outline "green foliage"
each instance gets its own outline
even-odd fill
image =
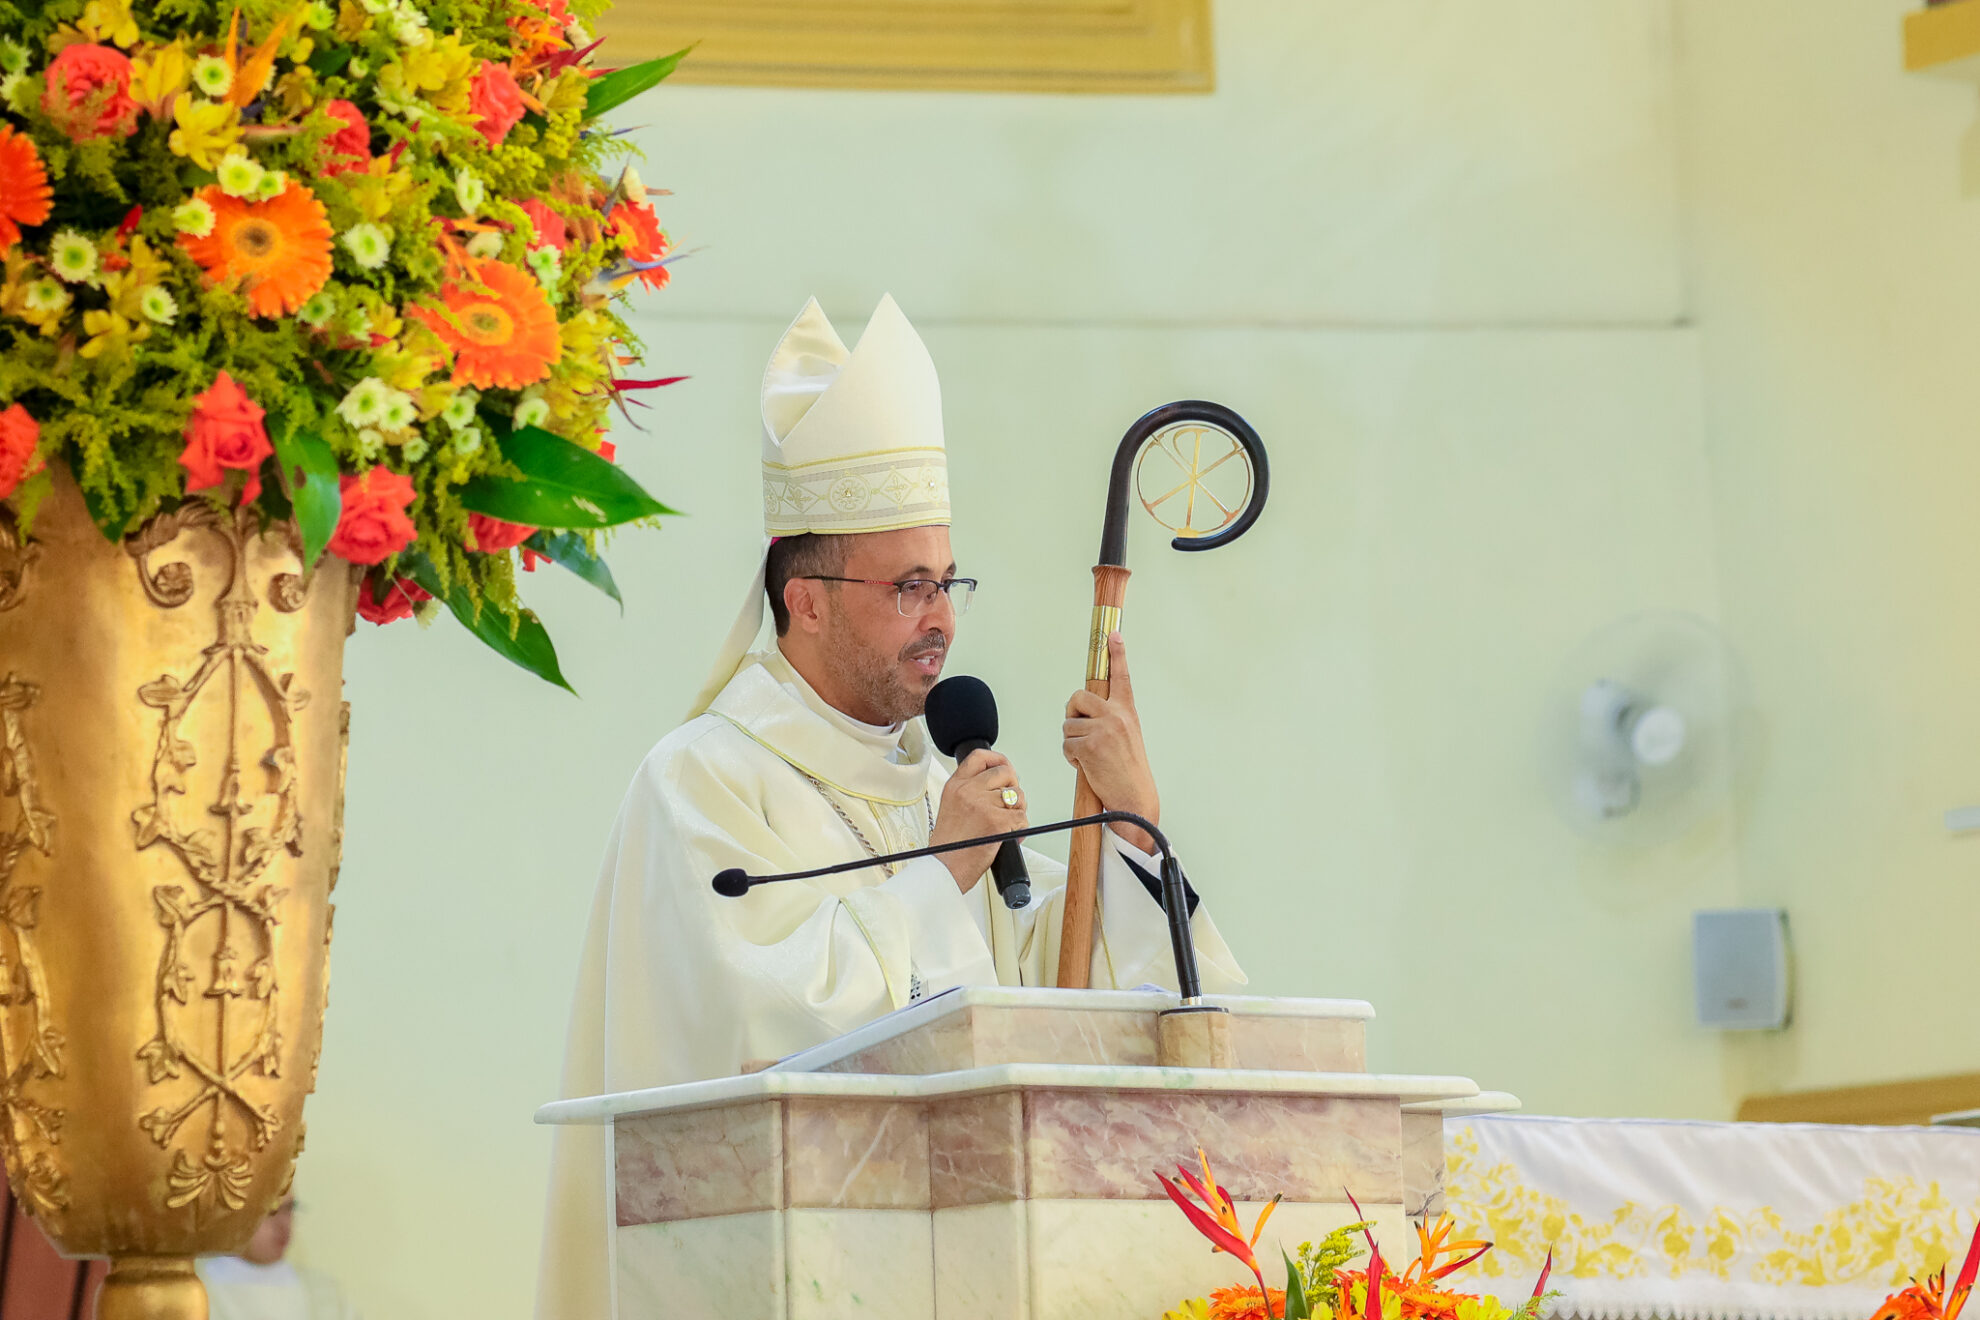
[[[1290,1262],[1311,1313],[1317,1316],[1329,1316],[1338,1312],[1340,1299],[1335,1275],[1362,1254],[1361,1235],[1373,1226],[1369,1221],[1337,1228],[1318,1243],[1306,1242],[1300,1245],[1297,1262]]]
[[[474,513],[543,528],[541,553],[619,599],[597,547],[598,530],[672,512],[596,451],[613,403],[613,378],[638,347],[616,306],[654,251],[622,208],[645,208],[637,181],[616,179],[625,144],[591,125],[599,114],[665,79],[680,55],[594,78],[572,58],[602,0],[0,0],[0,151],[28,146],[50,185],[47,216],[37,215],[16,156],[0,158],[0,413],[19,405],[39,426],[36,460],[70,467],[100,528],[114,538],[189,497],[186,453],[196,399],[224,373],[264,412],[275,471],[263,471],[263,515],[297,519],[309,558],[323,554],[340,517],[339,479],[380,465],[412,479],[414,543],[371,573],[376,596],[410,565],[423,565],[456,615],[505,656],[561,684],[553,649],[515,595],[515,555],[472,551]],[[470,328],[448,298],[492,297],[474,274],[488,262],[521,272],[554,316],[554,334],[513,341],[516,357],[495,367],[471,360]],[[265,207],[298,256],[266,271],[226,265],[181,224],[181,208],[196,198],[233,208]],[[130,60],[131,113],[119,120],[106,93],[73,112],[45,98],[50,66],[70,48],[111,48]],[[266,67],[267,83],[230,113],[224,93],[191,77],[198,61],[225,60],[237,18],[232,78]],[[528,112],[493,142],[477,126],[512,77]],[[220,165],[232,151],[271,179],[269,193],[225,192]],[[274,204],[300,194],[321,211],[328,238]],[[84,241],[94,260],[88,272],[57,263],[57,246]],[[364,118],[361,155],[351,155],[342,102]],[[25,512],[46,484],[0,490]],[[202,494],[232,499],[240,479]]]
[[[586,118],[596,118],[656,86],[673,72],[692,50],[692,46],[665,56],[614,71],[594,80],[587,91],[586,104]]]
[[[609,567],[578,532],[551,533],[541,530],[524,542],[525,548],[535,552],[567,569],[617,602],[623,611],[624,601]]]
[[[470,511],[534,527],[598,529],[674,512],[651,497],[621,469],[592,452],[533,426],[506,431],[496,426],[499,450],[520,476],[487,475],[476,478],[459,489],[460,502]]]

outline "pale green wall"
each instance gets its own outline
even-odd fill
[[[1128,629],[1173,834],[1260,991],[1364,996],[1377,1004],[1373,1066],[1470,1073],[1549,1112],[1720,1115],[1732,1099],[1719,1038],[1690,1026],[1688,912],[1735,900],[1734,849],[1720,830],[1654,856],[1620,856],[1571,834],[1548,811],[1534,757],[1543,693],[1566,652],[1603,623],[1647,607],[1719,616],[1722,528],[1767,514],[1713,501],[1699,353],[1685,295],[1673,26],[1666,1],[1219,0],[1220,93],[1210,98],[1140,99],[664,90],[633,109],[676,238],[703,248],[644,320],[653,370],[694,378],[653,398],[650,435],[617,435],[624,463],[690,516],[616,549],[627,614],[550,573],[530,584],[584,700],[550,691],[480,652],[451,625],[362,630],[350,649],[351,781],[332,1012],[301,1186],[301,1254],[347,1278],[372,1317],[517,1319],[529,1310],[548,1139],[528,1115],[555,1090],[566,1003],[600,846],[632,767],[676,718],[733,613],[757,539],[755,388],[765,353],[808,292],[853,331],[884,289],[921,324],[944,376],[962,563],[987,583],[953,663],[992,681],[1035,803],[1070,802],[1055,736],[1059,705],[1078,678],[1106,459],[1125,424],[1149,405],[1196,394],[1237,405],[1273,447],[1274,508],[1245,543],[1207,558],[1176,556],[1138,527]],[[1827,801],[1831,836],[1850,831],[1848,802]],[[1730,580],[1750,598],[1765,578],[1742,568]]]
[[[1973,442],[1980,401],[1980,200],[1961,190],[1962,147],[1978,142],[1974,85],[1899,73],[1902,3],[1687,0],[1681,10],[1692,229],[1726,620],[1765,703],[1769,764],[1740,828],[1739,871],[1747,899],[1790,908],[1802,962],[1800,1025],[1780,1037],[1739,1041],[1727,1054],[1734,1091],[1766,1091],[1969,1071],[1980,1061],[1980,972],[1972,953],[1980,906],[1974,838],[1947,835],[1942,811],[1979,801],[1980,590],[1972,569],[1980,560],[1980,447]]]

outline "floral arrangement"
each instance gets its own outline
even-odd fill
[[[1552,1253],[1530,1298],[1516,1309],[1492,1296],[1456,1292],[1442,1286],[1443,1279],[1484,1257],[1492,1244],[1475,1240],[1452,1241],[1453,1223],[1447,1215],[1418,1228],[1419,1254],[1399,1276],[1386,1264],[1367,1221],[1345,1226],[1318,1243],[1302,1243],[1297,1259],[1281,1251],[1288,1278],[1284,1289],[1268,1287],[1256,1251],[1258,1239],[1281,1198],[1273,1197],[1246,1235],[1232,1199],[1214,1180],[1207,1157],[1198,1149],[1201,1177],[1184,1167],[1177,1168],[1184,1187],[1158,1173],[1158,1182],[1217,1253],[1230,1254],[1252,1272],[1256,1284],[1218,1289],[1207,1298],[1187,1299],[1162,1320],[1298,1320],[1310,1316],[1329,1320],[1538,1320],[1555,1294],[1546,1293]],[[1370,1263],[1358,1271],[1347,1266],[1362,1253],[1353,1240],[1358,1233],[1366,1240]],[[1876,1320],[1916,1320],[1920,1318],[1879,1316]]]
[[[1904,1289],[1889,1296],[1876,1313],[1872,1320],[1958,1320],[1980,1274],[1980,1224],[1976,1224],[1974,1236],[1950,1294],[1946,1292],[1944,1267],[1922,1279],[1916,1279]]]
[[[604,173],[627,149],[597,120],[669,74],[681,55],[609,72],[591,67],[596,48],[585,27],[601,0],[0,0],[0,491],[26,528],[65,467],[105,535],[114,539],[185,499],[205,499],[293,525],[308,563],[328,552],[365,567],[359,612],[383,624],[436,597],[501,654],[562,684],[548,635],[517,599],[515,569],[553,561],[618,597],[596,547],[602,529],[671,513],[615,465],[604,423],[627,391],[671,382],[625,379],[636,345],[614,305],[631,287],[662,288],[675,253],[635,172]]]

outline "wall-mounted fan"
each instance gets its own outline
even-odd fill
[[[1547,788],[1561,814],[1580,831],[1610,843],[1641,848],[1676,839],[1730,806],[1750,742],[1751,712],[1735,659],[1714,626],[1686,613],[1654,612],[1627,617],[1596,632],[1576,648],[1553,681],[1543,712],[1542,761]]]

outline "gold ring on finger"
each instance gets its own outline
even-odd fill
[[[1006,787],[1001,790],[1000,797],[1003,804],[1006,808],[1014,808],[1018,806],[1020,795],[1015,788]]]

